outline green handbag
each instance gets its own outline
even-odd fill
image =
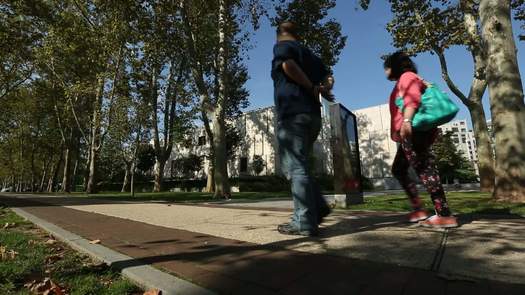
[[[434,84],[427,84],[427,87],[421,98],[421,104],[414,116],[412,121],[412,125],[415,130],[427,131],[449,122],[454,119],[459,110],[458,106],[454,103],[446,93],[440,90],[438,86]],[[404,106],[404,102],[402,97],[396,98],[396,104],[403,113]]]

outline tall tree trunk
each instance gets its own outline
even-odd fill
[[[214,114],[213,127],[214,140],[212,145],[215,159],[214,164],[215,188],[215,197],[229,196],[231,192],[227,166],[227,154],[225,124],[225,116],[227,101],[227,73],[226,69],[227,65],[227,40],[226,31],[228,12],[227,4],[225,0],[219,0],[219,22],[218,26],[219,34],[219,48],[218,57],[219,79],[219,95]]]
[[[38,192],[43,192],[44,190],[45,181],[47,178],[49,167],[51,163],[52,165],[53,159],[53,157],[50,157],[52,158],[48,160],[44,160],[44,164],[42,170],[42,175],[38,188]]]
[[[104,91],[104,86],[105,80],[99,77],[97,85],[98,89],[95,99],[92,122],[92,130],[90,148],[89,175],[86,189],[86,193],[90,194],[96,192],[97,171],[97,162],[99,155],[101,135],[101,123],[102,103]]]
[[[73,170],[72,174],[70,187],[71,191],[76,191],[76,181],[78,169],[79,161],[77,154],[75,154],[75,159],[74,163]]]
[[[60,168],[62,165],[64,157],[64,152],[61,148],[59,160],[57,162],[49,179],[47,187],[47,192],[53,192],[56,182]]]
[[[207,183],[206,187],[205,192],[211,193],[215,192],[215,182],[214,167],[215,161],[213,141],[214,143],[214,137],[213,132],[210,125],[208,117],[205,110],[201,110],[201,114],[202,120],[204,124],[207,139],[207,143],[209,146],[208,160],[207,179]]]
[[[522,82],[518,65],[516,46],[513,33],[511,18],[510,0],[482,0],[480,4],[480,15],[482,27],[482,34],[487,50],[488,63],[487,72],[487,78],[490,96],[490,102],[493,128],[495,136],[496,161],[495,170],[496,175],[494,197],[498,200],[517,202],[525,202],[525,106]]]
[[[126,162],[125,165],[125,174],[122,187],[121,190],[123,193],[127,191],[129,186],[131,170],[131,164],[130,162]]]
[[[480,178],[480,190],[483,192],[493,193],[494,189],[495,181],[494,162],[494,156],[492,147],[492,143],[490,139],[485,114],[481,100],[479,102],[471,103],[468,107],[473,125],[473,129],[476,142],[476,146],[478,157],[478,167]]]
[[[71,169],[72,154],[71,147],[69,146],[65,148],[64,155],[63,175],[61,189],[62,192],[70,192]]]
[[[214,173],[213,164],[210,160],[209,165],[207,171],[207,182],[205,190],[205,192],[209,193],[213,193],[215,190],[215,186]]]
[[[88,154],[86,158],[85,169],[83,177],[83,185],[84,191],[87,191],[87,187],[89,178],[89,170],[91,159],[91,150],[92,149],[88,148]]]
[[[167,159],[163,158],[156,157],[154,168],[154,186],[153,191],[156,192],[160,192],[162,189],[162,184],[164,176],[164,171],[166,160]]]

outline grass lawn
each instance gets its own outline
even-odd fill
[[[525,204],[517,204],[496,202],[491,199],[490,194],[486,194],[473,192],[452,192],[447,194],[448,199],[451,210],[456,214],[496,214],[517,215],[525,217]],[[409,211],[411,208],[406,196],[402,194],[373,197],[367,197],[364,204],[350,206],[350,210],[394,211]],[[422,198],[426,207],[430,210],[434,210],[428,194],[422,194]]]
[[[97,198],[110,199],[117,198],[120,200],[131,200],[146,201],[150,200],[155,201],[190,202],[198,202],[217,201],[221,199],[215,199],[211,193],[191,192],[164,192],[154,193],[150,192],[142,193],[136,193],[134,198],[132,198],[129,193],[111,192],[103,192],[95,194],[75,193],[71,195],[82,197]],[[239,193],[232,193],[232,199],[243,200],[258,200],[276,198],[287,198],[291,195],[287,192],[241,192]]]
[[[77,253],[27,222],[8,209],[0,206],[0,250],[3,254],[0,259],[0,286],[1,294],[33,294],[37,289],[40,294],[56,286],[68,294],[76,295],[87,294],[113,294],[117,295],[126,294],[142,294],[141,290],[130,282],[124,279],[117,273],[108,268],[105,264],[97,264],[88,257]],[[51,292],[48,294],[55,294],[59,292]]]
[[[451,208],[454,213],[461,214],[475,213],[480,214],[510,214],[525,217],[525,204],[516,204],[497,202],[492,201],[490,195],[476,192],[451,192],[447,194]],[[133,199],[128,193],[104,192],[96,194],[74,193],[71,195],[80,197],[110,199],[144,201],[194,202],[200,202],[217,201],[211,193],[189,192],[183,192],[137,193]],[[411,209],[406,196],[402,193],[381,196],[365,197],[365,204],[353,205],[348,209],[352,210],[391,211],[399,212],[408,211]],[[260,200],[276,198],[290,198],[290,194],[287,192],[243,192],[232,194],[232,199],[243,200]],[[428,194],[422,194],[422,198],[427,208],[432,211],[432,205]]]

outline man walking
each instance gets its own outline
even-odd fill
[[[276,134],[279,146],[279,154],[282,168],[285,175],[291,182],[291,188],[294,204],[294,212],[290,222],[278,226],[278,231],[283,234],[309,236],[314,236],[318,234],[318,226],[326,216],[330,213],[330,209],[326,203],[317,184],[313,178],[310,163],[314,143],[321,131],[321,105],[319,99],[320,94],[331,101],[332,97],[330,93],[334,81],[326,67],[319,58],[299,42],[296,25],[290,22],[286,22],[279,25],[277,32],[277,43],[274,47],[274,58],[272,62],[272,78],[274,82],[274,97],[278,120],[278,126]],[[323,86],[322,81],[328,81]]]

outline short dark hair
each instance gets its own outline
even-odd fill
[[[281,23],[280,23],[277,28],[277,35],[281,36],[282,35],[288,34],[296,38],[298,37],[298,30],[296,24],[290,21],[285,21]]]
[[[391,68],[391,73],[389,79],[398,80],[404,72],[413,72],[417,74],[418,72],[416,64],[415,64],[407,53],[403,51],[398,51],[386,57],[384,64],[384,68]]]

